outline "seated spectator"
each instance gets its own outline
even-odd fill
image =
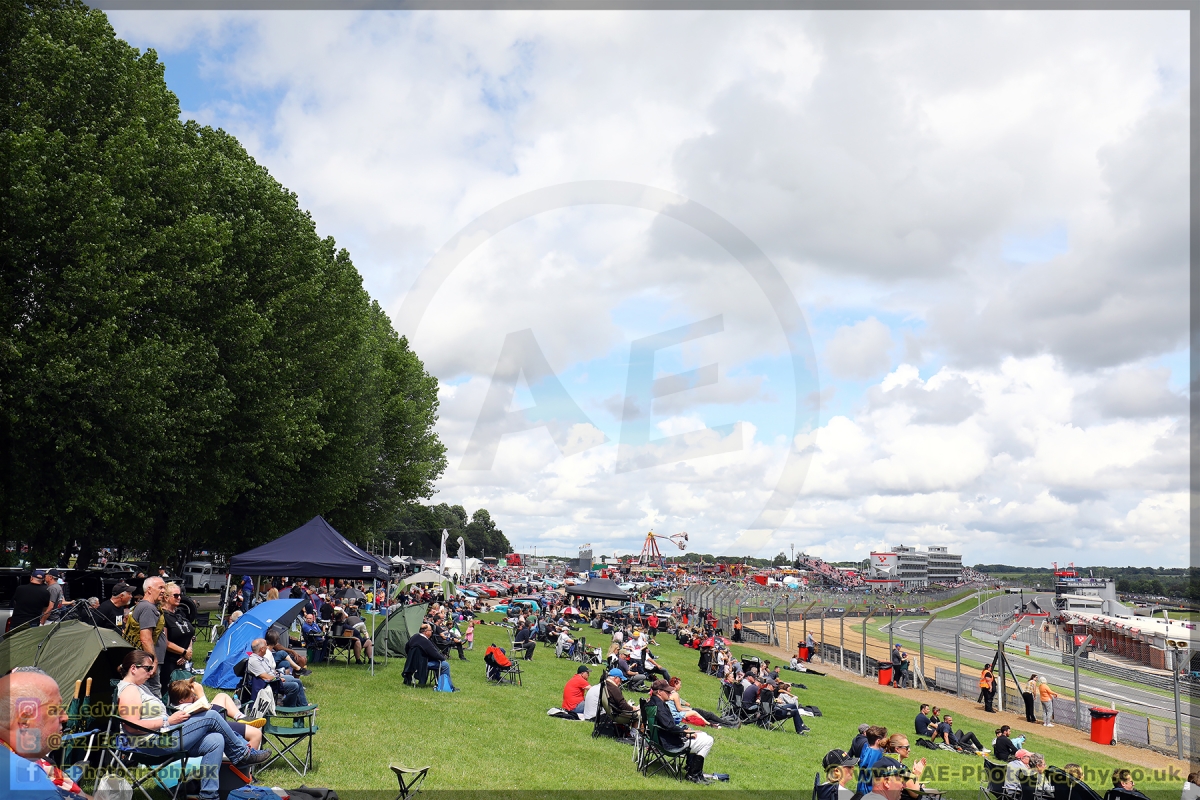
[[[1132,774],[1129,769],[1118,769],[1113,772],[1112,781],[1113,787],[1105,796],[1105,800],[1149,800],[1146,795],[1136,789]]]
[[[935,735],[936,731],[936,725],[932,723],[929,716],[930,708],[929,704],[921,703],[918,714],[915,719],[914,726],[916,735],[920,737],[931,737]]]
[[[827,785],[831,787],[836,785],[837,789],[836,800],[854,800],[857,794],[854,785],[854,767],[859,763],[859,759],[839,749],[835,749],[828,752],[822,760],[822,765],[826,773]],[[832,793],[823,793],[818,791],[817,796],[834,800]]]
[[[703,709],[693,707],[682,698],[679,692],[681,681],[677,676],[671,678],[667,681],[672,691],[670,701],[679,711],[679,721],[695,725],[719,727],[723,724],[723,719],[719,716]]]
[[[1014,759],[1019,748],[1014,743],[1011,737],[1011,728],[1007,725],[1003,725],[995,730],[996,738],[993,744],[993,754],[998,761],[1005,762],[1009,762]]]
[[[251,691],[254,696],[265,686],[271,687],[278,705],[289,707],[304,706],[308,705],[304,685],[294,677],[279,672],[273,655],[269,650],[265,638],[256,638],[251,643],[251,652],[247,665],[247,673],[252,676]]]
[[[569,634],[569,631],[565,626],[559,631],[556,643],[556,656],[560,658],[569,653],[575,641]]]
[[[639,671],[649,679],[656,676],[661,679],[669,681],[671,677],[668,671],[650,656],[648,649],[643,649],[640,664],[641,670]]]
[[[532,660],[533,654],[536,647],[536,634],[533,621],[528,621],[518,629],[514,637],[514,648],[520,650],[524,650],[524,660]]]
[[[441,674],[450,675],[449,663],[442,651],[432,642],[432,626],[427,622],[423,622],[419,627],[419,631],[409,639],[406,645],[405,651],[411,658],[414,650],[419,650],[424,656],[427,662],[431,665],[436,663],[440,679]],[[414,677],[420,680],[424,681],[424,675]],[[408,672],[408,665],[406,664],[405,672]]]
[[[355,614],[349,614],[343,609],[335,608],[332,622],[332,630],[335,636],[341,636],[352,637],[352,644],[355,663],[361,664],[365,663],[362,657],[365,649],[367,659],[373,659],[373,642],[368,635],[367,629],[364,621]]]
[[[893,762],[881,764],[872,769],[869,792],[864,793],[862,800],[899,800],[903,796],[905,787],[912,774],[906,768]]]
[[[887,728],[879,726],[868,726],[865,732],[866,742],[859,756],[859,773],[858,792],[864,795],[868,794],[871,790],[873,778],[872,767],[883,758],[883,744],[888,735]]]
[[[584,710],[586,694],[591,687],[589,682],[590,670],[588,666],[582,664],[577,670],[576,674],[569,679],[564,688],[562,706],[563,710],[577,714],[581,714]]]
[[[769,709],[773,719],[777,720],[792,719],[795,731],[798,735],[804,735],[810,730],[802,720],[798,707],[794,705],[783,705],[776,701],[774,691],[770,684],[765,684],[760,687],[759,698],[760,705]]]
[[[262,728],[266,722],[265,718],[248,721],[234,699],[225,693],[217,693],[210,702],[211,708],[224,716],[232,730],[247,741],[251,748],[258,749],[262,742]],[[169,710],[174,711],[206,698],[203,686],[192,678],[170,682],[168,688]]]
[[[327,638],[322,627],[318,624],[314,613],[310,612],[305,614],[304,620],[301,625],[301,631],[306,645],[312,653],[314,663],[321,663],[328,659],[330,651],[331,643]]]
[[[611,669],[604,683],[611,717],[614,724],[630,728],[638,726],[639,710],[631,705],[624,697],[621,686],[626,676],[620,669]]]
[[[83,791],[74,780],[66,775],[48,758],[61,732],[61,724],[67,720],[66,707],[62,705],[59,689],[53,678],[39,669],[31,667],[20,667],[0,679],[0,796],[19,798],[23,800],[62,800],[66,798],[84,798]]]
[[[987,752],[973,732],[954,732],[953,727],[953,720],[952,715],[946,714],[943,722],[939,724],[936,732],[935,739],[957,749],[970,750],[983,753]]]
[[[279,630],[273,628],[268,630],[264,637],[276,663],[277,670],[286,675],[302,676],[312,674],[306,667],[307,663],[307,657],[299,654],[284,645],[280,640]]]
[[[714,741],[707,733],[689,730],[678,723],[672,714],[668,702],[672,689],[667,681],[659,679],[652,684],[651,693],[655,716],[655,722],[660,741],[665,748],[673,752],[687,751],[686,764],[686,777],[690,782],[705,784],[711,782],[703,775],[704,760],[710,751]]]
[[[888,737],[884,745],[884,757],[888,760],[908,766],[905,762],[911,755],[911,749],[908,737],[900,732]],[[906,785],[906,789],[911,790],[915,796],[924,792],[924,788],[919,782],[920,777],[924,772],[928,761],[924,758],[919,758],[911,767],[911,777]],[[876,765],[882,764],[883,758]]]
[[[219,771],[223,756],[238,766],[251,766],[267,760],[271,756],[267,751],[250,748],[245,740],[233,732],[222,715],[213,710],[193,716],[181,711],[169,714],[160,697],[144,685],[157,666],[155,656],[140,650],[132,650],[127,654],[118,671],[122,679],[117,686],[117,698],[121,719],[137,728],[126,727],[125,732],[132,746],[150,754],[164,752],[155,746],[161,743],[161,733],[179,728],[182,745],[191,757],[200,757],[202,767],[199,797],[203,800],[219,800]],[[266,646],[264,639],[255,639],[260,651],[265,654]],[[147,734],[138,728],[157,733]]]
[[[1005,792],[1015,797],[1020,797],[1022,783],[1026,781],[1030,773],[1032,753],[1023,749],[1016,751],[1011,761],[1007,762],[1003,784]]]
[[[1200,774],[1194,772],[1188,774],[1187,779],[1183,787],[1181,794],[1181,800],[1200,800]]]
[[[859,725],[858,729],[858,733],[853,740],[848,752],[849,755],[857,758],[861,757],[863,748],[867,746],[867,739],[866,732],[870,726],[865,723]]]

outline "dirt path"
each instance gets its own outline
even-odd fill
[[[841,670],[836,663],[823,664],[819,658],[813,660],[813,666],[832,678],[853,683],[896,696],[911,702],[915,713],[920,703],[926,702],[971,720],[972,724],[963,724],[964,728],[987,732],[1002,724],[1001,720],[1012,717],[1014,726],[1018,728],[1027,725],[1022,716],[997,711],[991,720],[985,721],[982,704],[942,692],[880,686],[875,676],[861,677],[857,674]],[[1064,725],[1057,725],[1053,737],[1066,744],[1095,753],[1118,758],[1131,764],[1154,770],[1175,769],[1185,775],[1194,768],[1187,763],[1151,750],[1119,744],[1115,746],[1102,745],[1091,741],[1087,733]],[[786,664],[795,653],[780,647],[746,643],[746,646],[767,652]],[[886,659],[888,655],[887,644],[874,642],[868,636],[868,654],[872,657]],[[848,651],[858,652],[862,645],[861,634],[856,632],[853,641],[847,630],[846,645]],[[931,675],[935,664],[953,670],[954,665],[926,655],[926,669]],[[830,641],[827,629],[825,638]]]

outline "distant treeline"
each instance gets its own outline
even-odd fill
[[[1082,576],[1092,575],[1099,578],[1115,578],[1118,592],[1170,597],[1200,602],[1200,568],[1170,568],[1084,566],[1074,568]],[[1052,568],[1036,568],[999,564],[977,564],[973,569],[1008,581],[1021,584],[1051,586],[1054,580]]]

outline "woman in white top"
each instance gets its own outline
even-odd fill
[[[235,765],[246,766],[262,763],[271,756],[267,751],[253,749],[230,729],[223,716],[212,710],[193,716],[179,710],[169,715],[161,697],[144,686],[157,667],[155,656],[141,650],[132,650],[125,658],[119,670],[122,679],[117,686],[118,710],[127,734],[132,736],[134,746],[148,753],[162,753],[174,747],[158,748],[164,738],[172,744],[181,736],[183,749],[191,756],[200,758],[203,767],[200,796],[201,800],[219,800],[219,769],[223,756],[228,756]],[[180,733],[161,738],[163,732],[175,732],[178,728]]]

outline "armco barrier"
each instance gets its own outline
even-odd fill
[[[1080,661],[1079,667],[1108,676],[1173,692],[1173,682],[1171,678],[1151,672],[1124,667],[1101,660],[1089,658],[1085,656]],[[1189,681],[1180,681],[1180,695],[1186,695],[1192,698],[1200,698],[1200,687]],[[1074,655],[1062,655],[1062,663],[1070,668],[1074,665]]]

